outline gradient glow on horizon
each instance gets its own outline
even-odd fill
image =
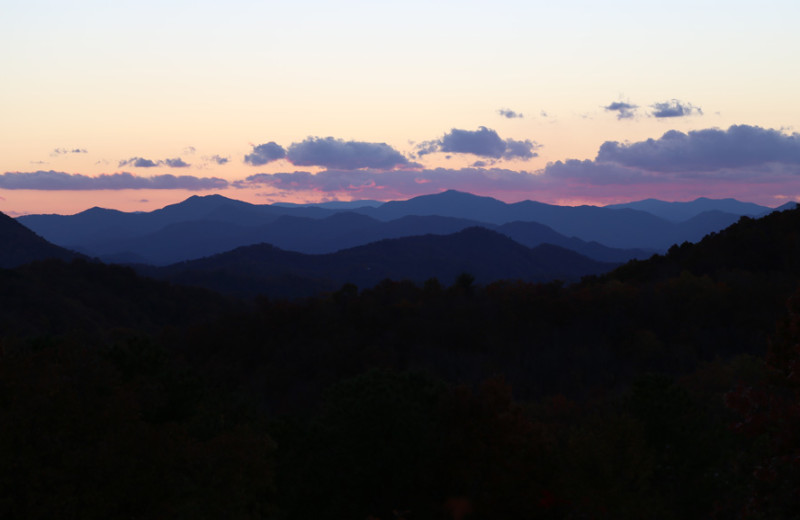
[[[594,159],[605,141],[634,143],[659,138],[671,129],[682,132],[745,125],[778,131],[791,138],[800,119],[797,23],[800,5],[793,1],[701,1],[643,2],[537,1],[343,2],[77,1],[73,2],[0,0],[0,68],[0,173],[50,171],[95,176],[125,172],[144,177],[167,174],[240,181],[259,173],[323,172],[326,168],[296,166],[283,159],[257,167],[243,162],[253,146],[274,141],[285,149],[312,136],[390,145],[427,171],[442,169],[457,172],[483,159],[469,154],[415,154],[419,143],[440,139],[453,129],[491,128],[504,139],[536,142],[538,156],[528,160],[498,159],[485,167],[544,174],[551,163]],[[557,188],[508,189],[447,173],[447,187],[426,174],[419,177],[420,193],[426,184],[476,192],[508,200],[534,199],[546,202],[603,204],[652,197],[673,200],[730,196],[774,206],[800,196],[800,167],[789,161],[763,179],[758,168],[693,179],[690,175],[661,182],[633,177],[627,182],[560,183]],[[416,193],[388,189],[284,190],[264,185],[210,190],[159,189],[74,191],[0,189],[0,211],[11,213],[72,213],[94,206],[148,211],[196,194],[216,193],[253,202],[367,198],[408,198]],[[680,117],[653,117],[655,104],[673,101],[699,109]],[[615,102],[638,106],[630,118],[604,108]],[[120,164],[136,157],[161,163],[151,169]],[[162,161],[179,158],[190,167],[170,168]],[[525,115],[521,118],[503,117],[501,108]]]

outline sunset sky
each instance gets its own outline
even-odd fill
[[[0,0],[0,210],[13,216],[28,213],[72,213],[96,206],[127,210],[151,210],[196,194],[218,193],[248,202],[401,199],[451,188],[513,201],[526,199],[565,204],[607,204],[652,197],[668,200],[733,197],[772,206],[800,198],[800,40],[797,36],[800,4],[794,0],[727,1],[456,1],[309,1],[77,1]]]

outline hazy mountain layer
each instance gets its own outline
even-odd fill
[[[656,199],[648,199],[626,203],[609,205],[604,207],[611,209],[633,209],[646,212],[673,222],[682,222],[708,211],[717,211],[736,215],[753,217],[770,212],[772,208],[747,202],[743,202],[733,199],[711,199],[702,197],[692,201],[684,202],[668,202]]]
[[[353,283],[360,287],[370,287],[385,279],[408,280],[420,283],[435,277],[445,284],[451,284],[461,273],[470,273],[480,284],[502,279],[517,279],[529,281],[545,281],[557,279],[576,279],[584,275],[603,273],[615,265],[598,262],[557,246],[543,245],[530,249],[499,233],[481,228],[470,228],[451,235],[428,235],[385,240],[325,255],[307,255],[282,250],[267,244],[244,247],[219,255],[160,268],[140,268],[143,273],[177,282],[202,286],[225,292],[248,295],[263,294],[288,297],[309,296],[324,290],[336,290],[346,283]]]
[[[713,210],[701,212],[682,222],[671,222],[646,212],[628,208],[616,209],[590,206],[564,207],[529,201],[514,204],[454,191],[371,206],[354,207],[346,211],[313,206],[273,205],[255,205],[218,196],[191,197],[185,201],[148,213],[128,213],[96,208],[71,216],[35,215],[20,217],[19,221],[54,243],[109,260],[121,262],[147,262],[161,265],[214,254],[244,245],[266,242],[284,249],[308,253],[327,253],[383,239],[430,233],[446,234],[477,225],[496,229],[529,246],[551,242],[602,261],[622,261],[649,256],[650,252],[666,250],[672,244],[698,240],[708,233],[722,229],[738,219],[740,215]],[[698,199],[692,206],[694,212],[704,208],[703,201],[727,207],[753,207],[744,203]],[[523,231],[519,223],[538,224],[549,227],[549,231]],[[635,249],[639,251],[619,251],[614,249]],[[549,235],[549,239],[534,237]]]

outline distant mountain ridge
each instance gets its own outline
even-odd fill
[[[494,199],[451,190],[445,192],[375,205],[373,201],[342,203],[345,209],[332,209],[333,203],[318,205],[295,205],[287,204],[257,205],[226,198],[220,195],[196,196],[148,213],[131,213],[95,208],[73,215],[32,215],[19,217],[19,221],[53,243],[108,260],[123,262],[145,262],[161,265],[211,255],[245,245],[267,242],[286,250],[322,254],[369,243],[378,240],[431,233],[448,234],[476,225],[500,231],[528,246],[550,242],[602,261],[623,261],[633,258],[643,258],[657,251],[664,251],[674,243],[693,242],[738,220],[740,215],[716,210],[703,211],[682,222],[673,222],[638,209],[587,206],[569,207],[526,201],[510,204]],[[724,207],[750,211],[763,207],[747,203],[699,199],[693,203],[665,203],[653,200],[651,205],[686,208],[691,204],[694,212],[721,202]],[[549,230],[531,231],[537,226],[546,226]],[[519,223],[526,223],[530,229],[523,231]],[[551,238],[532,239],[534,235]]]
[[[311,296],[320,292],[336,290],[346,283],[353,283],[360,287],[371,287],[385,279],[413,281],[419,283],[431,278],[437,278],[444,284],[451,284],[460,273],[470,273],[480,284],[502,279],[519,279],[529,281],[547,281],[557,279],[577,279],[584,275],[604,273],[618,264],[598,262],[558,246],[544,245],[530,249],[499,233],[478,226],[447,235],[427,235],[384,240],[324,255],[308,255],[282,250],[268,244],[247,246],[225,253],[159,268],[139,266],[140,273],[178,283],[201,286],[214,290],[248,296],[259,294],[281,297]]]
[[[668,202],[651,198],[627,203],[607,205],[606,208],[615,209],[633,209],[647,212],[673,222],[682,222],[709,211],[716,211],[743,216],[756,216],[764,214],[773,209],[769,207],[747,202],[742,202],[732,198],[720,199],[713,199],[701,197],[692,201],[684,202]]]

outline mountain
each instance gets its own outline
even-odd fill
[[[79,257],[76,253],[54,245],[37,235],[14,219],[0,212],[0,268],[11,268],[37,260],[51,259],[52,258],[66,260]]]
[[[283,215],[290,215],[315,218],[321,218],[331,215],[333,211],[315,207],[281,207],[269,205],[257,205],[231,199],[218,195],[193,196],[181,202],[150,212],[123,212],[95,207],[74,215],[28,215],[17,218],[20,222],[53,243],[66,247],[85,248],[87,244],[103,241],[140,237],[157,231],[169,225],[194,221],[209,221],[220,222],[242,226],[255,226],[271,222]]]
[[[316,207],[335,210],[347,210],[364,207],[376,207],[384,204],[384,202],[375,200],[363,199],[365,200],[345,201],[330,201],[318,203],[297,203],[281,202],[273,203],[273,206],[280,207],[288,207],[292,208],[297,207]]]
[[[590,206],[558,206],[530,201],[508,204],[495,199],[450,190],[442,193],[386,203],[376,207],[364,206],[341,211],[316,206],[256,205],[216,195],[191,197],[180,203],[147,213],[128,213],[94,207],[77,215],[32,215],[20,217],[19,221],[53,243],[108,260],[141,261],[162,265],[220,252],[240,246],[266,242],[283,249],[320,254],[384,239],[432,233],[449,234],[471,226],[497,227],[516,222],[539,223],[561,236],[549,240],[524,242],[530,246],[548,242],[572,249],[597,259],[618,261],[647,256],[652,251],[663,251],[673,244],[697,240],[736,221],[739,215],[717,211],[703,212],[683,222],[671,222],[646,212],[627,208],[613,209]],[[637,251],[609,251],[602,247]]]
[[[800,276],[800,208],[781,211],[775,211],[757,219],[743,217],[734,224],[717,233],[710,234],[694,245],[688,243],[672,246],[666,255],[656,257],[644,262],[632,262],[618,269],[615,275],[623,279],[658,280],[685,272],[701,276],[706,275],[722,276],[729,283],[743,277],[745,273],[752,273],[762,277],[754,286],[764,286],[758,288],[763,291],[769,285],[785,285],[783,292],[794,289]],[[792,281],[785,281],[784,277],[789,277]]]
[[[643,200],[620,204],[607,205],[606,208],[613,209],[632,209],[647,212],[673,222],[682,222],[705,212],[716,211],[741,216],[757,216],[773,210],[771,208],[730,198],[724,199],[711,199],[702,197],[688,202],[669,202],[651,198]]]
[[[179,326],[213,319],[224,312],[239,309],[240,305],[212,292],[197,288],[176,286],[165,282],[140,277],[130,268],[77,259],[69,262],[51,259],[27,264],[11,269],[0,269],[0,321],[0,330],[4,335],[27,334],[37,337],[50,334],[79,333],[93,336],[115,330],[138,330],[142,332],[156,332],[167,326]]]
[[[798,203],[793,201],[790,201],[776,208],[770,210],[760,215],[761,216],[768,214],[774,211],[779,211],[777,212],[788,210],[795,209],[798,207]]]
[[[656,250],[611,248],[597,242],[587,242],[574,237],[569,238],[555,231],[550,227],[534,222],[524,222],[516,221],[493,228],[497,231],[507,236],[515,241],[528,247],[535,247],[542,244],[550,244],[574,251],[580,254],[598,261],[616,263],[623,263],[633,259],[642,259],[647,258],[655,254]]]
[[[363,208],[355,210],[381,220],[387,221],[411,215],[422,216],[434,215],[455,218],[463,218],[496,224],[502,224],[508,220],[508,204],[490,197],[479,196],[454,190],[449,190],[438,194],[418,196],[404,201],[389,201],[376,208]]]
[[[84,242],[78,247],[81,252],[109,262],[163,265],[199,258],[228,251],[243,246],[261,243],[269,243],[283,250],[314,254],[325,254],[386,239],[428,234],[446,235],[471,227],[478,226],[494,229],[529,247],[550,243],[576,251],[593,259],[608,262],[623,262],[633,258],[646,258],[653,251],[613,249],[597,243],[590,244],[576,238],[568,238],[543,225],[535,223],[514,223],[498,227],[494,225],[472,220],[438,216],[408,216],[385,222],[354,212],[338,212],[324,218],[312,218],[283,215],[266,224],[255,226],[245,226],[228,222],[198,220],[174,223],[148,234],[124,238],[104,238]]]
[[[471,273],[480,284],[502,279],[518,279],[530,281],[547,281],[555,279],[576,279],[584,275],[602,273],[612,268],[614,264],[598,262],[557,246],[545,245],[530,249],[501,234],[484,228],[474,227],[449,235],[427,235],[385,240],[325,255],[307,255],[282,250],[267,244],[248,246],[210,257],[159,268],[140,267],[142,273],[176,282],[201,286],[225,292],[249,295],[262,294],[281,297],[309,296],[319,292],[337,289],[347,282],[362,287],[371,287],[385,279],[401,280],[405,279],[420,283],[431,278],[437,278],[448,285],[463,272]]]
[[[409,215],[437,215],[478,220],[498,225],[516,221],[535,222],[546,225],[562,235],[575,237],[588,242],[597,242],[610,247],[627,249],[632,248],[666,250],[670,245],[703,236],[708,233],[719,230],[738,219],[738,215],[732,215],[722,224],[703,219],[678,223],[671,222],[646,212],[627,208],[619,209],[591,206],[559,206],[530,201],[507,204],[494,199],[451,190],[442,193],[417,197],[404,201],[389,202],[379,207],[353,210],[381,220],[389,220]]]

